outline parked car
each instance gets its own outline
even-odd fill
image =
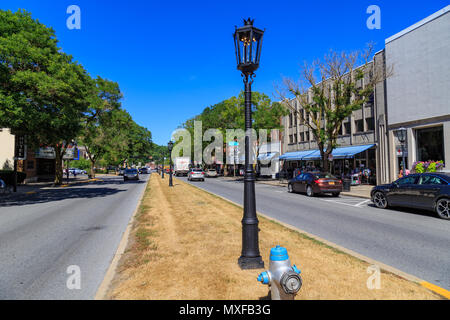
[[[120,168],[119,171],[119,176],[123,176],[126,169],[122,168]]]
[[[77,168],[70,168],[69,170],[69,174],[75,175],[79,175],[83,174],[83,171]]]
[[[205,173],[202,169],[196,168],[194,168],[190,170],[188,174],[188,181],[198,180],[205,181]]]
[[[371,198],[376,207],[384,209],[390,206],[396,206],[422,209],[435,212],[437,216],[443,219],[450,220],[450,173],[425,173],[423,174],[412,174],[402,178],[392,183],[374,187],[371,192]]]
[[[322,194],[331,193],[334,197],[338,197],[343,190],[343,184],[341,180],[328,173],[315,173],[311,172],[309,173],[303,173],[294,178],[289,181],[288,186],[288,192],[293,193],[293,192],[306,193],[307,196],[311,197],[317,194]]]
[[[124,173],[124,181],[131,180],[139,180],[139,174],[137,169],[126,169]]]
[[[212,169],[208,169],[207,171],[206,169],[205,176],[209,178],[214,178],[218,177],[218,174],[216,170]]]
[[[149,173],[149,169],[145,167],[141,168],[139,170],[140,175],[141,174],[147,174]]]

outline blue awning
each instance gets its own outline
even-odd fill
[[[314,152],[314,150],[305,150],[307,151],[288,152],[279,157],[280,160],[294,161],[303,160],[305,157]]]
[[[319,150],[314,150],[314,151],[310,153],[310,154],[303,158],[305,159],[302,160],[319,160],[321,159],[321,155]]]
[[[344,159],[353,158],[355,155],[365,151],[375,146],[375,144],[370,144],[372,145],[351,146],[347,147],[343,147],[335,149],[332,153],[334,159]]]
[[[375,144],[369,144],[371,145],[353,146],[336,148],[332,153],[333,159],[344,159],[353,158],[355,155],[365,151],[375,146]],[[303,151],[287,153],[280,157],[280,160],[321,160],[321,155],[319,150],[311,150],[307,151]]]

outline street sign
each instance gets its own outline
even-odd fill
[[[25,139],[25,136],[21,135],[16,135],[15,138],[15,153],[14,160],[26,160],[27,154]]]

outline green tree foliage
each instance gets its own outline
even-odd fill
[[[238,97],[232,97],[217,104],[206,108],[200,115],[188,120],[183,124],[183,128],[189,131],[192,138],[192,146],[194,142],[194,121],[202,121],[202,134],[209,129],[218,129],[222,134],[225,140],[226,136],[226,130],[231,129],[241,129],[245,132],[245,93],[241,92]],[[253,120],[252,127],[259,133],[260,130],[282,129],[281,118],[289,114],[288,109],[283,105],[277,102],[272,102],[268,96],[263,93],[252,92]],[[209,142],[204,142],[203,149]],[[224,141],[224,146],[226,145],[227,141]]]
[[[70,55],[64,53],[58,45],[54,30],[33,19],[30,13],[20,10],[16,13],[0,10],[0,126],[11,128],[13,133],[27,135],[28,144],[35,146],[48,146],[54,148],[56,156],[55,184],[62,184],[62,159],[67,147],[77,137],[80,145],[85,145],[93,168],[98,160],[117,165],[130,159],[139,160],[147,159],[152,147],[150,131],[136,124],[128,113],[121,109],[122,94],[117,83],[99,77],[92,79],[81,65],[74,61]]]
[[[91,163],[90,168],[90,174],[93,179],[95,176],[95,168],[97,161],[103,158],[106,153],[114,147],[111,143],[117,130],[115,131],[112,113],[119,110],[122,107],[120,101],[123,96],[117,83],[97,77],[95,81],[95,95],[92,97],[90,109],[84,120],[82,133],[79,139],[79,143],[85,147],[88,156]]]
[[[62,52],[57,46],[57,42],[53,30],[32,19],[29,13],[22,11],[15,13],[8,11],[0,11],[0,117],[2,126],[10,127],[14,133],[26,134],[29,142],[53,147],[56,155],[56,161],[55,184],[62,184],[62,159],[67,143],[75,139],[82,127],[82,120],[89,107],[89,102],[87,97],[91,96],[93,87],[92,80],[81,65],[73,61],[72,57]]]

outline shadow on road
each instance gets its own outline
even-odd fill
[[[107,187],[94,187],[88,188],[84,187],[71,187],[67,188],[62,188],[41,190],[34,194],[26,195],[28,194],[15,194],[2,198],[0,196],[0,208],[5,207],[20,206],[59,201],[67,199],[87,199],[99,197],[105,197],[126,191]]]

